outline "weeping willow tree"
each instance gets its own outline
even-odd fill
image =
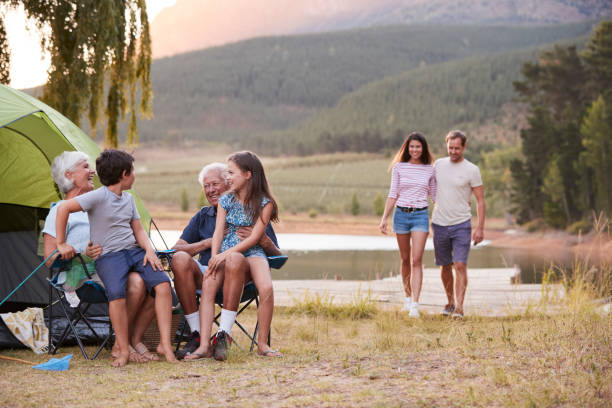
[[[127,141],[128,145],[136,145],[138,140],[136,116],[151,118],[152,91],[150,77],[150,67],[152,58],[150,33],[145,0],[21,0],[0,0],[0,4],[5,11],[23,5],[27,16],[42,34],[42,47],[50,54],[51,64],[48,73],[48,80],[43,89],[42,100],[62,113],[78,125],[86,113],[94,135],[103,111],[107,123],[105,145],[111,147],[118,146],[118,123],[129,115]],[[0,82],[9,82],[10,51],[5,32],[4,16],[0,15]]]

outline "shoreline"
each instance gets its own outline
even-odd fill
[[[612,238],[597,240],[592,234],[588,234],[579,236],[570,234],[564,231],[547,231],[530,233],[515,227],[507,227],[503,219],[499,218],[487,219],[487,228],[485,228],[485,239],[490,240],[489,246],[502,248],[515,249],[537,252],[546,251],[571,251],[575,254],[592,256],[612,262]],[[306,214],[282,214],[280,222],[274,226],[276,233],[334,234],[353,235],[382,236],[378,228],[380,218],[375,216],[361,216],[324,214],[310,217]],[[195,212],[183,212],[161,207],[149,206],[151,214],[160,230],[183,230]]]

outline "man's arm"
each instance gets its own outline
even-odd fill
[[[472,238],[475,246],[484,239],[484,228],[486,213],[486,206],[484,196],[484,187],[481,185],[471,189],[477,201],[477,211],[478,223],[476,229],[473,231]]]
[[[178,251],[184,251],[188,253],[192,257],[197,255],[201,252],[210,249],[212,246],[212,237],[196,242],[192,243],[191,244],[180,238],[172,248]]]
[[[282,255],[282,253],[278,247],[274,243],[272,239],[264,232],[258,244],[262,247],[267,256],[275,256]],[[241,241],[247,239],[251,234],[253,229],[252,225],[247,227],[239,227],[236,232]]]

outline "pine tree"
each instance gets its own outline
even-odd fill
[[[588,110],[581,128],[581,134],[584,136],[583,143],[585,150],[581,155],[584,165],[593,170],[595,188],[597,200],[597,209],[610,212],[612,208],[612,119],[609,115],[604,99],[601,95]]]

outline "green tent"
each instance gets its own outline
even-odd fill
[[[50,175],[50,165],[55,157],[64,151],[80,151],[88,155],[91,165],[95,165],[95,159],[100,153],[98,146],[77,126],[58,112],[40,101],[24,93],[0,84],[0,299],[4,299],[41,261],[39,254],[39,235],[51,203],[61,200],[61,196]],[[8,300],[12,303],[43,304],[48,300],[48,286],[44,280],[46,273],[42,270]],[[133,193],[143,225],[149,231],[151,217],[139,199]],[[97,188],[101,185],[97,176],[94,181]]]

